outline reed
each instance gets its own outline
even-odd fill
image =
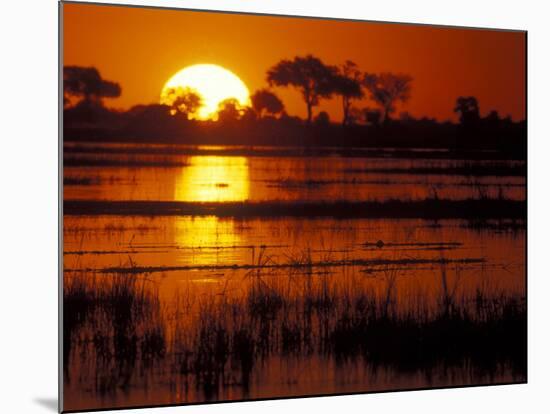
[[[390,265],[381,275],[381,283],[378,289],[360,282],[362,276],[355,274],[346,282],[334,280],[315,272],[313,267],[302,266],[312,258],[306,253],[293,259],[303,265],[285,270],[284,274],[268,268],[263,272],[253,268],[248,275],[248,288],[243,295],[219,294],[200,299],[184,291],[175,292],[173,302],[162,306],[156,284],[143,276],[129,274],[93,275],[78,273],[65,275],[64,298],[64,350],[65,368],[77,366],[95,381],[97,391],[106,393],[110,386],[127,387],[140,372],[162,372],[172,378],[200,388],[206,396],[215,394],[224,386],[235,384],[247,389],[261,360],[269,356],[316,356],[340,360],[360,358],[372,367],[383,366],[406,372],[429,372],[437,367],[467,366],[472,370],[490,375],[503,367],[509,367],[518,378],[524,378],[526,371],[526,306],[524,296],[508,294],[486,286],[473,291],[459,290],[460,276],[449,278],[447,264],[441,263],[441,288],[435,299],[422,292],[408,295],[406,300],[399,299],[396,289],[397,271]],[[270,263],[270,258],[260,252],[257,263]],[[82,370],[83,363],[89,371]]]

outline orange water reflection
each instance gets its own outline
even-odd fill
[[[102,365],[104,356],[89,345],[89,334],[102,324],[100,338],[114,338],[114,329],[107,317],[89,317],[89,324],[74,330],[73,348],[66,363],[72,382],[65,382],[66,407],[83,408],[213,401],[315,394],[522,381],[525,375],[509,366],[507,361],[484,371],[467,362],[456,365],[435,365],[413,369],[357,356],[344,361],[322,352],[287,353],[278,347],[250,369],[250,379],[245,388],[239,363],[231,362],[215,390],[200,384],[203,377],[181,372],[204,323],[201,315],[228,315],[234,325],[220,325],[227,333],[241,327],[256,336],[265,331],[254,331],[255,310],[245,313],[260,285],[269,294],[261,304],[283,297],[287,307],[267,317],[277,342],[285,326],[304,326],[303,309],[294,304],[311,303],[327,314],[316,313],[312,325],[303,330],[319,341],[321,317],[332,330],[346,310],[347,298],[380,297],[406,314],[421,311],[430,318],[444,301],[455,298],[461,306],[477,306],[473,299],[479,290],[498,300],[525,296],[525,225],[511,221],[491,221],[482,226],[467,220],[382,219],[315,217],[239,217],[156,215],[78,215],[64,217],[64,267],[66,280],[89,279],[91,287],[99,289],[94,281],[108,281],[122,275],[121,280],[141,280],[155,295],[150,303],[159,303],[160,322],[154,310],[143,313],[150,319],[123,328],[139,333],[148,326],[165,336],[166,353],[151,370],[151,359],[137,356],[124,374],[112,355],[106,359],[113,365]],[[65,178],[73,179],[65,188],[65,199],[207,202],[309,201],[425,198],[437,181],[439,198],[493,197],[514,195],[524,200],[524,177],[478,177],[444,176],[348,172],[377,167],[382,169],[455,165],[451,161],[409,160],[395,159],[381,160],[331,157],[321,158],[171,154],[167,164],[156,166],[155,153],[132,158],[135,165],[130,166],[116,153],[111,157],[122,164],[104,168],[77,166],[64,169]],[[111,381],[130,384],[126,388],[104,393]],[[330,293],[332,302],[322,302],[325,292]],[[309,349],[322,349],[318,341]],[[443,259],[450,261],[445,266],[436,261]],[[144,274],[133,274],[140,267]],[[316,304],[333,303],[328,307]]]
[[[225,202],[244,201],[249,198],[249,170],[247,157],[206,156],[193,156],[188,159],[189,165],[183,168],[181,173],[176,179],[174,200],[178,201],[195,202]],[[194,264],[209,264],[217,262],[220,248],[237,245],[241,242],[238,233],[233,230],[233,220],[221,220],[213,215],[208,217],[181,218],[176,222],[175,235],[175,242],[181,248],[191,249],[200,253],[192,256]]]
[[[233,220],[222,220],[215,216],[208,216],[204,217],[180,217],[175,222],[174,241],[177,247],[186,257],[181,260],[198,265],[211,265],[218,264],[223,258],[224,249],[231,248],[240,244],[241,240],[240,233],[235,231]]]
[[[174,199],[177,201],[196,202],[220,202],[243,201],[249,199],[249,172],[248,161],[246,157],[208,156],[193,156],[188,159],[189,165],[183,168],[181,173],[176,179],[175,192]]]

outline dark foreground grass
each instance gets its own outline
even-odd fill
[[[92,349],[93,361],[97,364],[96,385],[99,391],[129,383],[137,361],[144,361],[164,355],[165,349],[164,329],[158,293],[146,278],[129,278],[122,276],[113,275],[107,279],[80,277],[65,277],[63,291],[63,342],[64,370],[67,381],[71,380],[69,366],[69,356],[77,349],[85,358]]]
[[[278,262],[271,260],[267,263],[231,264],[196,264],[169,266],[165,265],[159,266],[144,266],[132,265],[98,268],[64,269],[69,272],[115,274],[143,274],[162,273],[178,271],[221,270],[277,270],[303,271],[314,267],[318,269],[352,267],[360,266],[365,268],[365,271],[370,271],[383,269],[388,266],[413,266],[425,264],[435,265],[458,264],[463,265],[484,263],[486,259],[478,257],[467,257],[454,259],[438,258],[405,258],[389,259],[385,258],[332,260],[328,258],[320,261],[314,261],[309,257],[292,258],[285,262]],[[109,254],[114,252],[78,251],[69,254]],[[439,246],[421,250],[432,250],[443,251],[447,248]],[[396,245],[388,242],[388,246]]]
[[[293,273],[286,276],[264,275],[252,270],[246,294],[236,296],[220,294],[205,298],[179,292],[169,306],[162,305],[155,284],[144,277],[133,275],[104,275],[66,274],[64,288],[64,358],[65,382],[77,381],[101,394],[126,390],[145,378],[152,383],[160,379],[197,387],[207,399],[213,398],[221,386],[238,386],[246,390],[268,356],[295,358],[319,357],[342,361],[363,361],[371,370],[381,367],[399,372],[410,372],[428,376],[445,374],[447,369],[461,369],[472,378],[490,377],[504,370],[520,382],[526,379],[526,305],[523,297],[482,289],[460,294],[448,287],[445,271],[442,266],[442,289],[431,298],[422,293],[399,298],[395,286],[396,274],[390,270],[385,274],[383,289],[375,290],[356,283],[331,282],[328,278],[301,273],[297,284]]]
[[[526,218],[526,201],[483,198],[456,200],[429,198],[421,200],[399,200],[352,202],[343,201],[327,202],[211,202],[206,203],[165,201],[107,201],[85,200],[64,200],[64,215],[124,215],[157,216],[192,215],[196,216],[213,215],[220,217],[301,217],[370,218],[408,218],[441,219],[453,218],[472,219]]]

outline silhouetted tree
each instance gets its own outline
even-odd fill
[[[500,115],[499,117],[498,111],[494,110],[491,110],[485,118],[488,121],[492,123],[499,123],[501,120]]]
[[[364,120],[364,114],[363,110],[357,107],[356,107],[351,106],[349,110],[348,115],[348,125],[356,124],[357,123]]]
[[[336,68],[326,65],[318,58],[311,55],[304,57],[297,56],[292,60],[282,60],[267,71],[267,80],[270,86],[276,85],[285,87],[290,86],[297,88],[301,93],[307,108],[307,122],[311,124],[312,116],[312,108],[318,105],[321,98],[329,98],[334,91],[334,79],[336,72]]]
[[[474,97],[470,96],[468,97],[458,97],[455,105],[454,112],[460,114],[460,123],[465,126],[470,126],[475,125],[480,120],[478,100]]]
[[[221,102],[218,106],[218,117],[219,121],[224,122],[229,122],[237,120],[241,117],[243,113],[243,109],[240,104],[238,100],[233,98],[229,98]]]
[[[282,102],[277,95],[270,91],[266,89],[262,89],[255,92],[251,97],[252,105],[257,114],[259,118],[263,118],[264,112],[272,115],[280,114],[284,110],[284,106]]]
[[[253,108],[249,107],[245,107],[245,108],[241,110],[240,120],[244,122],[252,122],[256,120],[257,118],[257,114]]]
[[[114,98],[120,96],[121,92],[120,84],[103,79],[96,68],[92,67],[65,66],[63,70],[63,80],[64,104],[71,97],[80,98],[85,104],[102,106],[102,98]]]
[[[353,62],[348,60],[339,68],[338,73],[334,80],[334,92],[342,97],[343,115],[342,125],[348,125],[350,122],[350,111],[352,99],[359,99],[363,97],[363,92],[361,86],[361,73],[358,69],[357,65]]]
[[[381,111],[377,109],[368,108],[368,107],[363,109],[364,118],[366,123],[370,125],[375,125],[375,126],[379,125],[382,117]]]
[[[491,130],[495,131],[503,127],[504,123],[497,111],[493,110],[492,109],[483,120],[485,126]]]
[[[413,116],[408,112],[406,111],[402,111],[399,115],[399,120],[402,122],[412,122],[415,120]]]
[[[322,126],[326,126],[330,124],[330,118],[327,112],[325,111],[321,111],[314,119],[314,123],[317,125]]]
[[[148,105],[136,105],[130,108],[127,112],[127,116],[131,124],[136,125],[140,128],[146,127],[150,128],[162,128],[167,122],[171,122],[173,118],[170,113],[171,109],[170,106],[161,104],[152,104]]]
[[[148,105],[136,105],[129,109],[126,114],[127,121],[122,131],[122,135],[131,136],[133,140],[148,140],[152,135],[157,139],[168,138],[166,137],[181,139],[182,133],[185,129],[186,125],[178,117],[171,114],[171,107],[163,104],[152,104]]]
[[[381,110],[382,121],[387,123],[390,119],[390,115],[395,111],[395,105],[398,101],[405,102],[410,98],[412,78],[408,75],[402,74],[395,74],[386,72],[378,75],[374,74],[365,74],[363,83],[370,93],[372,99],[380,106]]]
[[[285,111],[284,110],[281,114],[279,121],[283,124],[287,126],[296,126],[301,125],[302,121],[299,117],[290,115]]]
[[[133,118],[144,115],[145,114],[149,115],[153,114],[153,116],[157,117],[162,117],[168,120],[170,113],[170,107],[166,105],[162,104],[151,104],[147,105],[143,104],[139,104],[131,107],[126,113],[128,117]]]
[[[199,109],[203,104],[202,96],[196,91],[190,88],[176,87],[178,88],[171,88],[166,91],[165,102],[170,103],[171,113],[172,115],[179,114],[183,114],[188,119],[199,110]]]
[[[71,127],[96,127],[111,128],[123,121],[124,113],[119,111],[109,109],[102,105],[101,103],[93,101],[87,101],[83,99],[73,105],[69,105],[64,108],[64,126]]]

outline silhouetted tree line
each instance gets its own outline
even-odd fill
[[[486,117],[480,117],[479,104],[475,97],[457,97],[454,110],[459,115],[459,125],[449,122],[440,123],[428,118],[416,119],[405,111],[395,118],[397,103],[404,104],[410,99],[413,79],[409,75],[386,72],[378,74],[361,72],[356,64],[349,60],[339,66],[326,65],[318,57],[308,56],[281,60],[267,71],[266,80],[268,87],[260,89],[251,95],[251,107],[242,107],[235,98],[220,102],[217,121],[194,121],[193,117],[203,104],[200,94],[187,88],[172,88],[167,94],[169,104],[136,105],[127,111],[118,111],[106,108],[103,99],[120,97],[121,89],[117,83],[102,78],[97,69],[72,66],[64,67],[64,135],[67,140],[161,141],[204,144],[277,145],[307,145],[426,147],[461,149],[475,148],[503,150],[524,158],[526,151],[526,121],[514,122],[509,117],[503,118],[494,110]],[[286,113],[284,104],[274,91],[276,87],[290,87],[299,91],[306,106],[306,121]],[[321,111],[315,115],[314,110],[322,100],[338,97],[341,101],[343,117],[340,125],[332,123],[327,112]],[[354,105],[368,95],[375,107],[361,107]]]
[[[342,125],[346,126],[356,122],[361,118],[361,112],[352,107],[353,100],[359,100],[365,96],[365,90],[370,93],[370,98],[379,106],[379,110],[368,109],[369,119],[366,119],[367,112],[363,109],[363,115],[367,122],[380,121],[388,122],[397,102],[406,102],[410,96],[412,79],[409,75],[388,73],[376,74],[362,73],[354,62],[348,60],[339,67],[324,64],[321,60],[311,55],[303,57],[298,56],[291,60],[282,60],[267,71],[267,81],[270,86],[291,87],[296,88],[301,94],[307,108],[307,123],[311,125],[313,118],[313,108],[320,104],[321,99],[327,99],[337,96],[341,97],[343,113]],[[326,114],[321,115],[320,122],[324,122]],[[372,112],[379,112],[373,117]]]

